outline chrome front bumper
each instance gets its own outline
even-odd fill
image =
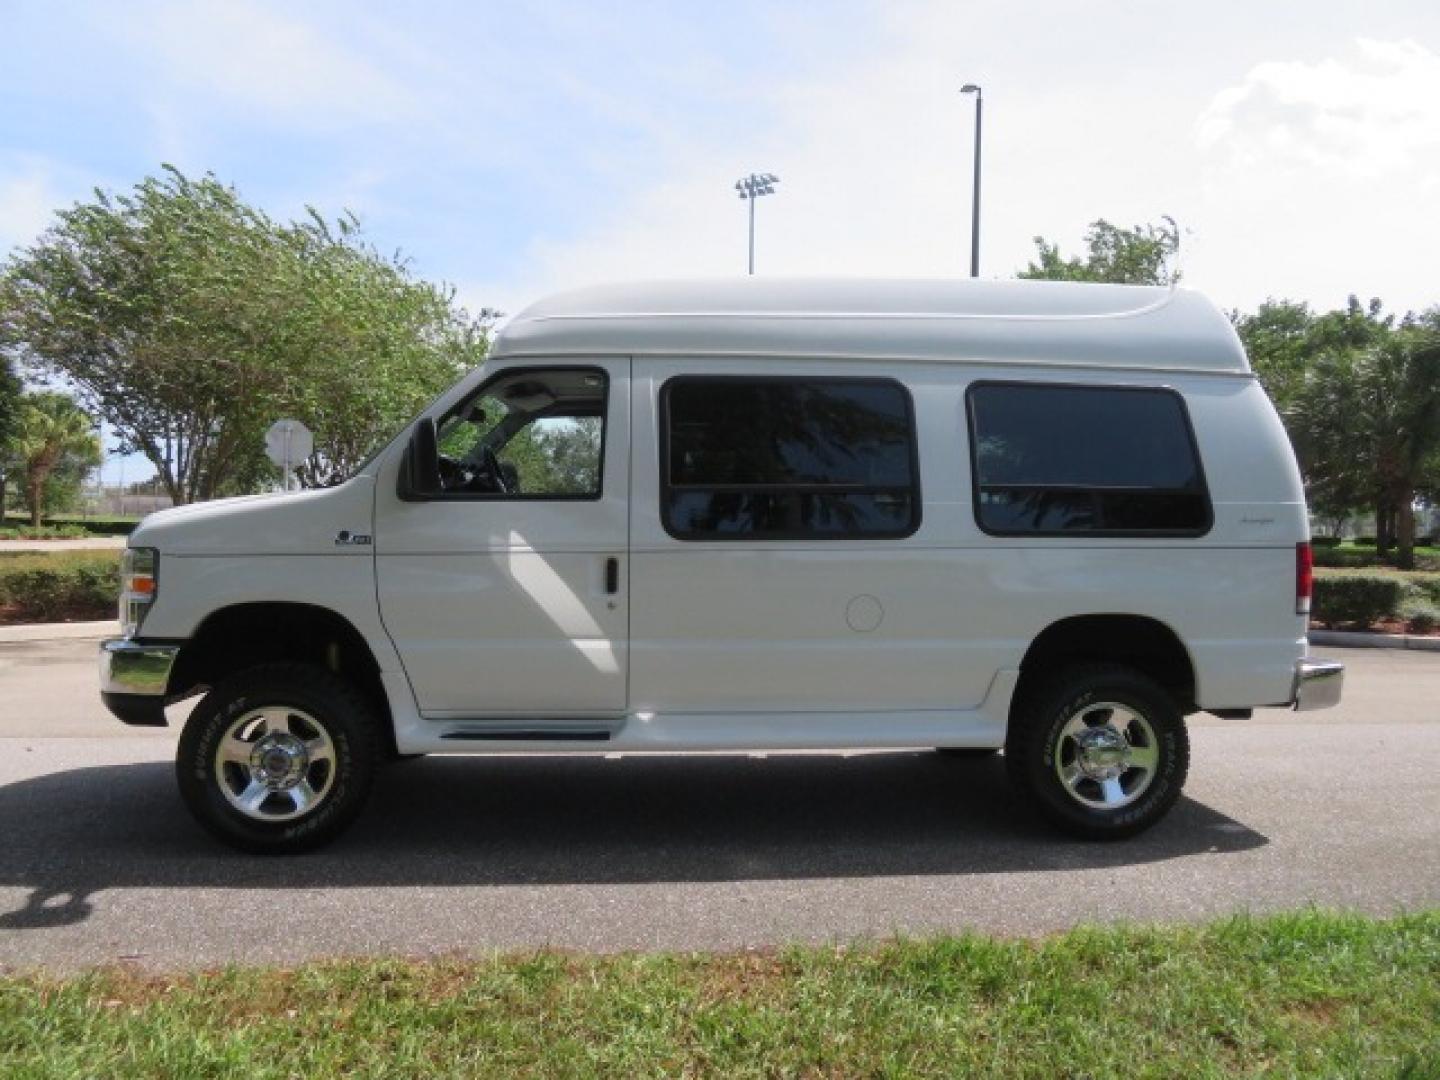
[[[100,646],[100,687],[103,694],[133,695],[162,697],[166,694],[171,670],[181,647],[175,644],[149,644],[123,638],[104,640]]]
[[[1309,711],[1332,707],[1338,704],[1341,698],[1344,672],[1344,664],[1334,661],[1307,658],[1297,661],[1293,696],[1295,711]]]

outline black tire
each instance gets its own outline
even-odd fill
[[[999,748],[981,747],[977,748],[961,747],[936,747],[935,752],[942,757],[969,760],[986,759],[999,753]]]
[[[1093,841],[1132,837],[1158,822],[1179,799],[1188,770],[1189,746],[1183,715],[1170,695],[1146,675],[1122,665],[1099,664],[1067,667],[1023,694],[1013,714],[1005,755],[1009,777],[1051,823],[1070,834]],[[1124,761],[1148,749],[1153,735],[1154,768],[1136,766],[1116,776],[1108,792],[1080,768],[1076,737],[1065,735],[1066,726],[1079,718],[1079,724],[1106,727],[1126,726]],[[1114,703],[1142,722],[1110,721],[1117,712],[1101,706]],[[1072,791],[1060,774],[1064,768],[1078,778]],[[1116,794],[1114,807],[1091,806],[1086,801],[1101,802]]]
[[[256,854],[288,854],[314,849],[334,839],[358,815],[369,792],[380,755],[377,723],[368,704],[352,687],[323,669],[298,663],[257,666],[231,676],[206,695],[193,711],[179,740],[176,768],[181,797],[206,830],[234,847]],[[246,784],[245,765],[216,762],[221,745],[231,727],[258,709],[275,708],[295,710],[300,719],[288,722],[308,737],[317,728],[329,741],[326,756],[311,762],[307,755],[302,780],[324,786],[311,808],[284,807],[289,792],[267,794],[252,815],[235,806],[225,792]],[[260,819],[265,812],[296,815],[275,820]]]

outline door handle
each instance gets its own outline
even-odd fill
[[[615,595],[619,589],[619,561],[617,557],[611,556],[606,559],[605,568],[605,590],[608,595]]]

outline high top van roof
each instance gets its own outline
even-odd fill
[[[1201,372],[1249,373],[1249,365],[1229,320],[1203,296],[1185,289],[1028,281],[783,279],[739,278],[607,285],[560,293],[524,309],[503,328],[490,351],[493,357],[634,355],[938,360]]]

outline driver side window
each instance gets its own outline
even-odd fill
[[[583,368],[509,370],[486,383],[482,389],[441,420],[438,436],[443,484],[446,493],[481,495],[502,498],[562,499],[596,499],[601,493],[607,378],[602,370]]]

